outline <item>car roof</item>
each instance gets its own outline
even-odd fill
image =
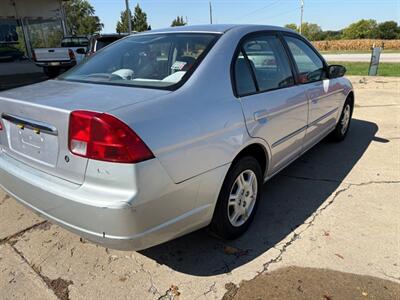
[[[207,25],[195,25],[181,26],[171,27],[154,30],[143,32],[140,34],[156,33],[191,32],[214,33],[224,33],[234,28],[238,28],[252,30],[273,30],[288,31],[292,30],[282,27],[267,25],[242,24],[209,24]]]

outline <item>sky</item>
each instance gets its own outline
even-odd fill
[[[304,0],[304,22],[316,23],[321,26],[323,30],[337,30],[345,27],[351,23],[360,19],[375,19],[379,22],[390,20],[394,20],[400,23],[400,0]],[[212,0],[213,23],[265,24],[282,26],[289,23],[300,23],[300,0]],[[131,10],[138,3],[147,14],[148,22],[154,29],[168,27],[176,16],[187,17],[189,25],[209,24],[209,0],[174,0],[129,0]],[[116,24],[120,17],[121,11],[125,9],[125,0],[88,0],[94,7],[104,26],[103,33],[110,33],[115,32]]]

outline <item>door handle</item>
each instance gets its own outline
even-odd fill
[[[262,119],[266,119],[268,115],[268,111],[266,110],[261,110],[259,111],[258,111],[254,113],[254,117],[255,121],[258,121]]]

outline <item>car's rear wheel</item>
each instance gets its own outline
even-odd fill
[[[351,98],[347,98],[347,99],[343,107],[343,108],[339,121],[334,130],[330,135],[331,139],[334,141],[338,142],[343,140],[346,136],[348,132],[350,125],[352,116],[353,108],[353,104]]]
[[[262,173],[261,168],[258,162],[255,158],[248,156],[240,159],[231,167],[225,179],[221,189],[211,225],[211,230],[219,236],[226,239],[233,239],[238,237],[244,233],[253,220],[259,202],[262,196]]]

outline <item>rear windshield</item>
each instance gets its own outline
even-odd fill
[[[76,81],[120,85],[139,86],[153,88],[170,88],[182,81],[187,79],[219,36],[214,34],[192,33],[170,33],[168,34],[155,34],[135,35],[117,42],[97,53],[78,66],[61,76],[60,79]]]
[[[86,38],[71,37],[69,38],[63,38],[61,42],[61,47],[87,47],[89,44],[89,40]]]

